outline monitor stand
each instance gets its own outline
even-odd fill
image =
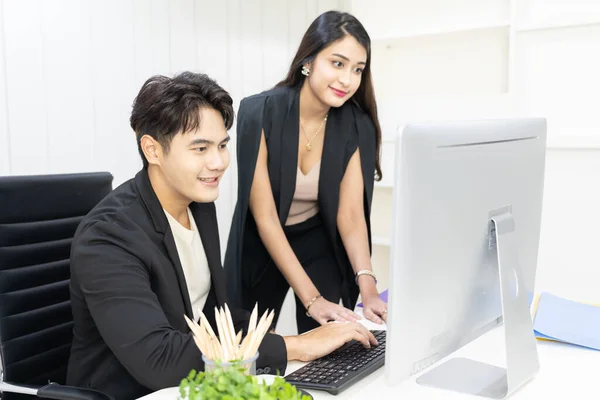
[[[506,369],[466,358],[453,358],[417,378],[419,384],[496,399],[504,399],[534,377],[540,369],[529,304],[529,296],[525,286],[518,259],[517,242],[514,220],[510,208],[505,208],[491,217],[491,239],[495,239],[500,285],[506,355]]]

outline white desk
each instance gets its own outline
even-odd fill
[[[531,400],[556,398],[565,399],[600,399],[600,380],[597,372],[600,368],[600,352],[564,344],[537,340],[541,369],[537,376],[509,398],[511,400]],[[335,399],[339,400],[354,399],[367,399],[377,395],[376,400],[393,399],[398,398],[414,400],[431,400],[482,399],[478,397],[432,388],[424,387],[415,383],[415,376],[395,386],[387,385],[384,375],[385,366],[336,396],[318,391],[309,391],[315,400]],[[503,327],[498,327],[451,355],[446,359],[460,356],[470,358],[504,367]],[[176,400],[178,395],[178,388],[169,388],[148,395],[138,400]],[[286,371],[288,375],[305,364],[300,362],[290,362]],[[370,329],[385,329],[385,326],[377,325],[365,320],[364,324]]]

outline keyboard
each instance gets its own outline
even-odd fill
[[[384,365],[385,359],[386,337],[386,330],[373,330],[372,333],[380,344],[367,349],[359,342],[351,341],[328,355],[313,361],[292,373],[284,377],[286,381],[300,388],[326,391],[332,394],[336,395]]]

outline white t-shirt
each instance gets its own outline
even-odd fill
[[[187,229],[165,210],[166,215],[170,226],[173,233],[178,254],[183,270],[188,290],[194,318],[195,321],[199,321],[200,313],[204,306],[211,287],[211,276],[205,251],[196,225],[192,214],[189,208],[187,210],[189,218],[191,230]]]

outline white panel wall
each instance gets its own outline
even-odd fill
[[[10,149],[10,172],[19,173],[30,173],[40,168],[44,168],[48,165],[47,136],[47,111],[45,106],[46,100],[43,64],[43,25],[41,1],[32,0],[5,2],[3,7],[6,80],[7,114]]]
[[[235,111],[243,97],[268,89],[284,78],[302,36],[312,21],[321,13],[330,9],[347,9],[349,1],[343,0],[83,0],[0,0],[0,175],[40,174],[107,170],[113,174],[115,186],[132,177],[141,167],[134,134],[128,124],[133,100],[144,81],[154,74],[168,75],[185,70],[203,71],[218,81],[233,96]],[[232,163],[221,185],[221,194],[217,204],[222,249],[224,253],[237,193],[235,124],[231,132]],[[293,333],[295,329],[293,299],[289,295],[277,329],[284,333]]]
[[[205,72],[215,79],[232,94],[236,111],[241,98],[269,88],[284,77],[303,33],[320,12],[345,7],[345,1],[295,0],[229,0],[219,1],[197,0],[0,0],[0,175],[13,175],[108,170],[115,176],[115,187],[131,177],[141,168],[134,135],[129,126],[129,117],[133,100],[144,81],[154,74],[170,74],[186,70]],[[236,186],[235,157],[224,180],[218,205],[222,244],[224,249],[235,200]],[[235,127],[231,133],[233,140],[230,150],[235,154]]]
[[[5,49],[4,45],[5,41],[4,34],[4,25],[2,22],[0,25],[0,175],[7,175],[10,171],[10,144],[8,132],[8,127],[9,123],[8,118],[6,82],[5,55]],[[4,11],[3,2],[0,1],[0,21],[4,21]]]

